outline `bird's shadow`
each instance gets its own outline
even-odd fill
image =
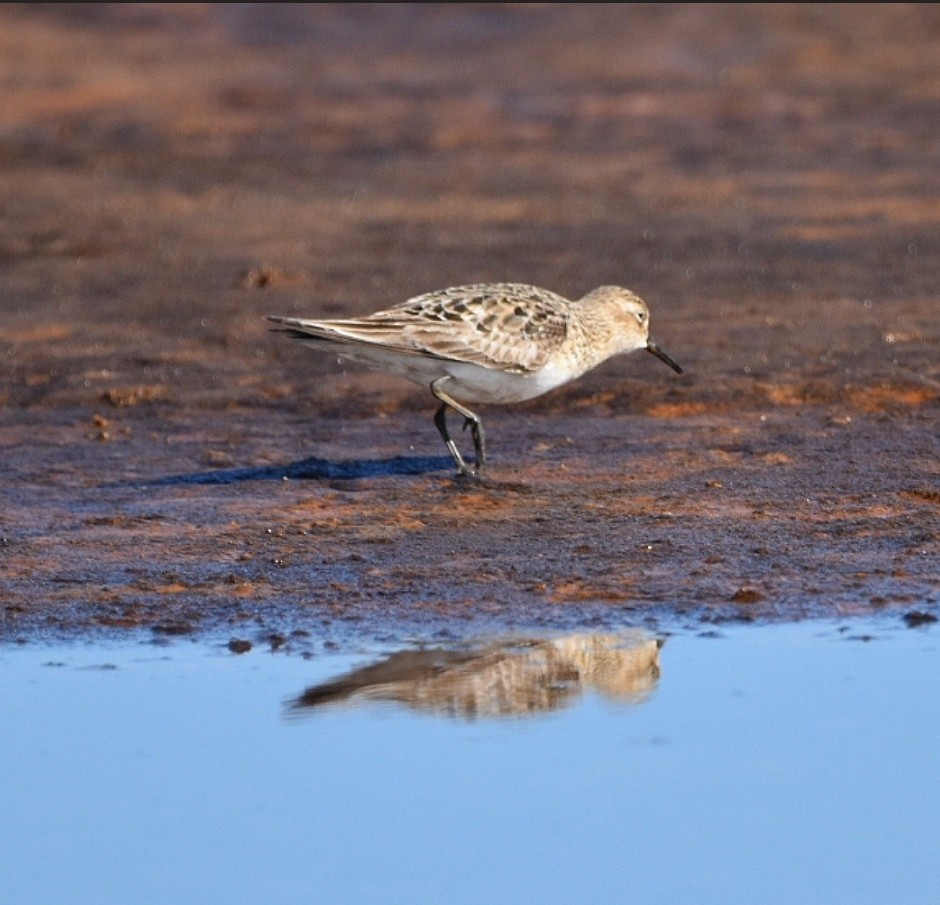
[[[315,480],[352,480],[381,477],[414,476],[454,469],[453,461],[449,456],[427,457],[407,457],[400,456],[384,459],[357,459],[345,461],[334,461],[313,457],[282,465],[272,465],[221,469],[185,474],[171,475],[132,483],[151,487],[197,485],[224,485],[252,481]]]

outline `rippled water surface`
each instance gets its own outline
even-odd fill
[[[491,642],[451,649],[389,650],[303,656],[254,649],[243,655],[198,644],[5,648],[0,653],[3,793],[0,826],[0,882],[6,903],[351,902],[715,902],[936,903],[935,856],[940,839],[938,629],[893,623],[808,623],[682,631],[656,637],[639,633]]]

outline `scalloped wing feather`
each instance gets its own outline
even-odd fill
[[[395,323],[406,339],[427,354],[472,363],[485,367],[517,372],[530,372],[540,369],[565,340],[568,332],[568,308],[572,304],[562,297],[538,288],[521,284],[475,284],[421,295],[384,312],[380,312],[367,319],[382,323]]]

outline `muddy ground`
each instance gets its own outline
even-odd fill
[[[29,5],[0,7],[0,640],[142,632],[334,645],[354,639],[438,639],[476,632],[882,613],[916,624],[940,612],[940,9],[934,5]],[[626,284],[649,302],[655,339],[687,368],[679,377],[645,353],[614,359],[575,383],[522,406],[482,408],[493,462],[485,481],[458,480],[431,420],[435,401],[418,385],[340,364],[268,331],[263,314],[363,314],[433,288],[486,280],[535,283],[574,298],[601,284]]]

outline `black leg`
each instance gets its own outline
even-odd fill
[[[485,463],[485,434],[481,420],[477,417],[474,419],[467,419],[470,424],[471,433],[474,443],[478,471],[482,470]]]
[[[485,463],[485,435],[481,419],[474,413],[454,400],[441,390],[441,385],[451,378],[445,376],[433,382],[430,386],[432,394],[443,403],[435,414],[434,421],[460,473],[474,475],[482,471]],[[474,443],[476,458],[476,469],[471,468],[465,461],[448,431],[446,421],[446,407],[452,408],[465,418],[464,428],[469,424]]]
[[[461,474],[474,474],[473,470],[467,465],[455,443],[449,434],[446,422],[446,411],[447,407],[446,403],[442,403],[436,412],[434,417],[434,421],[458,469]]]

